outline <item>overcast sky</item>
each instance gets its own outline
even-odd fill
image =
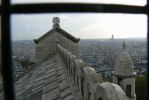
[[[77,13],[72,13],[68,14],[64,13],[59,13],[61,14],[42,14],[26,15],[20,14],[22,15],[12,15],[11,18],[11,28],[12,36],[13,40],[22,40],[39,38],[40,36],[44,34],[48,31],[52,29],[52,24],[53,26],[52,20],[53,16],[54,18],[55,16],[60,18],[60,27],[74,36],[79,38],[86,39],[92,38],[90,39],[97,38],[110,38],[113,33],[114,35],[114,37],[117,38],[131,38],[146,37],[147,35],[147,16],[145,15],[141,15],[121,14],[108,14],[88,13],[83,13],[85,14]]]
[[[38,38],[44,34],[48,31],[52,29],[52,18],[55,17],[59,17],[60,19],[60,27],[74,36],[78,38],[84,39],[103,38],[110,38],[113,33],[115,38],[130,38],[147,37],[147,17],[146,15],[142,15],[120,14],[111,14],[91,13],[83,13],[85,14],[77,13],[60,13],[58,14],[52,13],[50,14],[36,14],[32,15],[30,14],[26,15],[22,14],[18,15],[12,15],[11,18],[11,25],[12,39],[15,40],[23,40],[34,39]],[[111,3],[134,4],[138,5],[144,5],[146,4],[146,0],[135,0],[135,4],[134,0],[81,0],[83,2],[94,2],[102,2],[106,3],[110,1],[110,3]],[[39,3],[39,1],[46,2],[48,1],[53,2],[53,1],[57,2],[62,1],[60,2],[67,1],[77,1],[75,2],[81,1],[79,0],[12,0],[13,3],[20,3],[35,2],[35,1]]]

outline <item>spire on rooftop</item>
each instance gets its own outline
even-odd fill
[[[129,54],[127,49],[128,49],[125,40],[122,45],[122,50],[120,54],[119,53],[117,59],[116,57],[115,68],[115,73],[118,75],[131,75],[134,71],[134,67],[132,59],[130,55]]]

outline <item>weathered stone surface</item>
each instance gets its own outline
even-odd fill
[[[71,95],[69,95],[62,100],[75,100],[73,96]]]
[[[45,84],[49,84],[55,81],[57,81],[57,76],[56,75],[47,79],[45,79],[44,83],[45,81]]]
[[[106,82],[103,83],[97,87],[96,98],[96,100],[98,100],[100,98],[103,100],[128,100],[126,95],[125,94],[125,93],[120,86],[117,85],[112,83]]]
[[[55,100],[61,97],[60,96],[59,94],[61,93],[57,90],[59,89],[55,89],[53,90],[43,94],[42,96],[42,100]]]
[[[44,84],[44,81],[40,81],[38,82],[34,82],[33,86],[36,87],[41,85]]]
[[[65,74],[60,74],[62,75],[58,76],[58,80],[60,84],[61,82],[66,80],[66,78]]]
[[[60,91],[62,91],[67,88],[69,87],[67,83],[67,81],[64,81],[60,83],[59,86]]]
[[[33,94],[32,94],[29,96],[28,100],[41,100],[42,96],[42,91],[38,91],[40,92],[37,92]]]
[[[56,72],[57,71],[54,71],[48,74],[43,75],[46,76],[43,78],[47,79],[57,75]]]
[[[43,87],[43,93],[50,91],[54,89],[58,88],[58,83],[59,82],[56,81],[52,82],[52,83],[47,85]]]
[[[70,95],[71,95],[71,90],[69,88],[65,89],[62,93],[61,91],[61,98],[63,99]]]
[[[42,100],[52,100],[59,99],[61,100],[61,95],[60,97],[62,91],[59,91],[65,89],[65,86],[68,86],[68,83],[66,81],[66,77],[64,73],[63,65],[60,64],[62,63],[56,60],[50,60],[56,58],[54,57],[50,59],[41,64],[27,75],[19,80],[16,84],[16,91],[17,99],[20,100],[29,100],[33,99]],[[37,98],[33,96],[37,95],[38,94]],[[36,93],[38,92],[42,93],[40,94]],[[64,88],[62,88],[63,86]],[[43,67],[45,68],[42,68]],[[60,89],[61,88],[63,89]],[[43,92],[40,92],[41,91]],[[65,97],[65,94],[64,95]]]
[[[57,71],[55,70],[57,69],[53,68],[49,70],[47,70],[45,74],[49,75],[50,73],[55,72]]]
[[[56,49],[58,48],[56,47],[57,43],[61,44],[63,46],[74,54],[78,56],[78,43],[79,39],[74,37],[59,27],[52,27],[54,28],[52,29],[38,39],[36,41],[35,39],[36,47],[36,58],[37,62],[40,62],[51,56],[55,55],[57,51]],[[59,26],[59,24],[56,24],[56,26]],[[55,24],[53,25],[55,26]]]
[[[41,85],[36,87],[35,86],[32,90],[32,92],[40,91],[44,89],[43,88],[44,84]]]
[[[33,81],[36,82],[43,81],[44,77],[44,75],[42,76],[37,78]]]

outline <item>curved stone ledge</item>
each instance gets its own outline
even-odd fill
[[[84,61],[77,58],[77,57],[67,50],[60,45],[57,45],[57,50],[62,59],[66,66],[67,67],[63,69],[65,69],[67,74],[68,74],[68,80],[70,84],[70,86],[73,92],[73,94],[76,100],[128,100],[125,98],[121,98],[119,96],[119,90],[121,94],[123,91],[118,85],[116,86],[114,84],[110,83],[102,83],[102,80],[96,72],[94,68],[89,67]],[[117,99],[111,99],[109,96],[114,94],[109,94],[110,91],[114,91],[115,95]],[[113,86],[118,87],[116,89],[110,88]],[[125,97],[125,93],[124,92],[124,97]],[[106,85],[106,87],[103,86]]]
[[[127,97],[124,92],[121,88],[121,87],[115,84],[109,82],[105,82],[101,84],[97,87],[96,100],[128,100]]]

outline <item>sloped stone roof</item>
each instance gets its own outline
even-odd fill
[[[134,67],[134,66],[131,58],[129,54],[125,49],[123,52],[121,52],[116,61],[115,68],[115,73],[125,75],[129,74],[128,75],[132,73],[133,73],[134,69],[133,71]]]
[[[43,35],[39,38],[38,39],[34,39],[34,41],[36,44],[40,41],[48,36],[52,33],[54,32],[52,31],[57,31],[58,32],[69,39],[76,43],[78,43],[80,39],[78,38],[76,38],[70,34],[59,27],[55,27],[57,28],[54,28],[49,31]]]
[[[25,76],[18,81],[17,81],[15,85],[16,89],[17,100],[52,100],[74,100],[72,93],[67,81],[66,75],[63,68],[64,68],[60,61],[59,62],[54,55],[54,57],[51,58],[44,62],[40,65],[35,68],[35,69]]]
[[[114,70],[115,68],[114,73],[114,74],[122,76],[130,76],[134,74],[135,74],[134,71],[134,67],[132,59],[127,50],[125,42],[123,44],[123,48],[122,46],[123,50],[122,51],[118,56],[116,60],[115,66]]]

